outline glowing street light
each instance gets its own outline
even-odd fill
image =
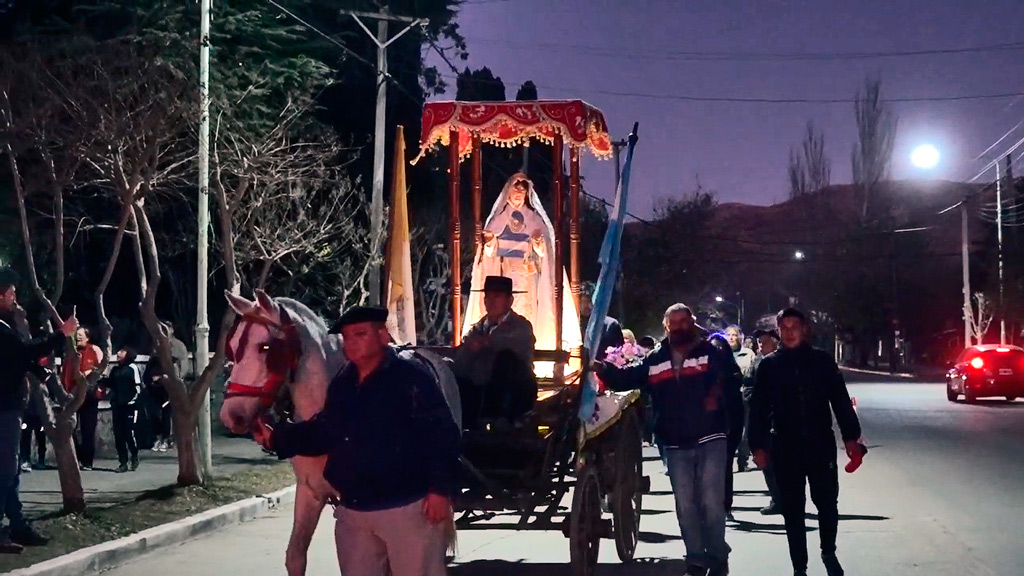
[[[715,299],[715,301],[720,303],[724,301],[723,297],[721,296],[716,296]]]
[[[937,165],[940,159],[940,152],[932,145],[926,143],[915,148],[911,154],[911,161],[915,167],[922,169],[932,169]]]
[[[805,257],[805,253],[800,250],[796,250],[794,254],[794,258],[797,260],[803,260]]]

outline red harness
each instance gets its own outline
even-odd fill
[[[283,386],[297,370],[301,352],[301,343],[296,326],[284,308],[281,308],[281,324],[277,325],[257,316],[241,316],[236,319],[229,332],[226,354],[229,361],[238,362],[241,358],[231,344],[240,329],[241,333],[237,349],[243,354],[247,347],[252,324],[261,324],[271,327],[280,333],[264,345],[269,376],[261,386],[247,385],[228,381],[225,391],[225,399],[235,397],[256,397],[260,399],[260,410],[269,410],[279,398]]]

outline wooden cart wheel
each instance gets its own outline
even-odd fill
[[[597,561],[601,536],[601,493],[597,469],[593,464],[585,464],[579,471],[574,491],[570,516],[569,536],[570,544],[570,563],[573,576],[593,576]]]
[[[643,491],[641,490],[642,468],[642,433],[633,408],[620,421],[616,443],[615,458],[615,483],[612,489],[611,502],[613,521],[613,529],[617,554],[621,562],[631,562],[634,556],[638,540]]]

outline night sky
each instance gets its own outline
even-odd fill
[[[603,110],[614,138],[624,138],[635,120],[641,124],[629,210],[650,215],[653,198],[694,190],[697,178],[723,202],[769,204],[785,199],[788,188],[786,169],[790,146],[800,142],[807,120],[812,118],[825,133],[827,154],[832,158],[832,183],[850,182],[850,154],[856,135],[852,103],[753,103],[685,101],[679,97],[763,99],[851,100],[867,74],[880,73],[886,98],[897,99],[1024,93],[1024,2],[1017,0],[966,2],[962,0],[808,0],[804,1],[726,0],[466,0],[458,19],[469,46],[469,60],[457,66],[488,67],[504,81],[509,100],[523,81],[534,80],[542,98],[581,98]],[[893,164],[893,177],[968,180],[986,165],[974,158],[1024,119],[1024,96],[994,99],[892,103],[900,119]],[[588,158],[584,165],[588,191],[610,200],[613,192],[611,164]],[[909,163],[910,150],[920,143],[932,143],[944,154],[939,166],[926,174]],[[956,50],[1021,43],[1014,48],[895,56],[893,52]],[[1022,124],[995,151],[1003,150],[1024,136]],[[428,60],[450,76],[450,70],[435,54]]]

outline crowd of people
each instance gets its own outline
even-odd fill
[[[688,575],[723,576],[729,573],[728,560],[731,549],[725,539],[727,521],[732,518],[733,472],[749,470],[751,457],[763,473],[771,501],[760,513],[783,515],[794,576],[806,576],[808,563],[805,520],[805,485],[810,484],[811,498],[818,510],[821,558],[829,576],[845,574],[836,554],[838,519],[838,485],[836,440],[832,424],[834,414],[850,464],[845,468],[851,472],[859,466],[868,449],[860,442],[861,428],[839,368],[830,355],[809,345],[809,327],[803,313],[791,307],[779,312],[776,318],[778,329],[758,330],[747,340],[739,326],[730,326],[722,333],[711,333],[696,324],[692,310],[681,303],[668,307],[664,315],[665,339],[652,348],[640,365],[619,367],[600,362],[595,366],[604,382],[615,390],[642,389],[653,406],[653,436],[663,458],[676,503],[676,512],[686,551]]]
[[[0,362],[0,520],[7,518],[7,527],[0,532],[0,553],[19,553],[24,546],[45,545],[49,540],[32,528],[22,515],[19,491],[21,475],[49,468],[43,403],[31,397],[25,376],[30,373],[43,382],[42,391],[52,391],[54,386],[62,386],[66,393],[73,394],[84,380],[87,384],[82,403],[76,413],[76,428],[73,439],[80,471],[93,471],[96,457],[97,432],[102,401],[109,404],[114,445],[118,460],[117,473],[136,471],[140,465],[139,450],[149,447],[161,453],[172,447],[170,403],[164,385],[164,374],[154,357],[143,368],[137,361],[137,352],[128,346],[120,347],[102,375],[90,378],[103,364],[105,351],[93,341],[93,334],[72,315],[63,325],[60,332],[27,341],[18,329],[16,315],[24,312],[18,304],[16,290],[17,274],[9,268],[0,268],[0,346],[4,357]],[[65,350],[65,336],[74,340],[79,356],[78,370],[81,378],[72,372],[70,362],[60,360]],[[172,354],[180,377],[187,356],[187,348],[172,334]]]

